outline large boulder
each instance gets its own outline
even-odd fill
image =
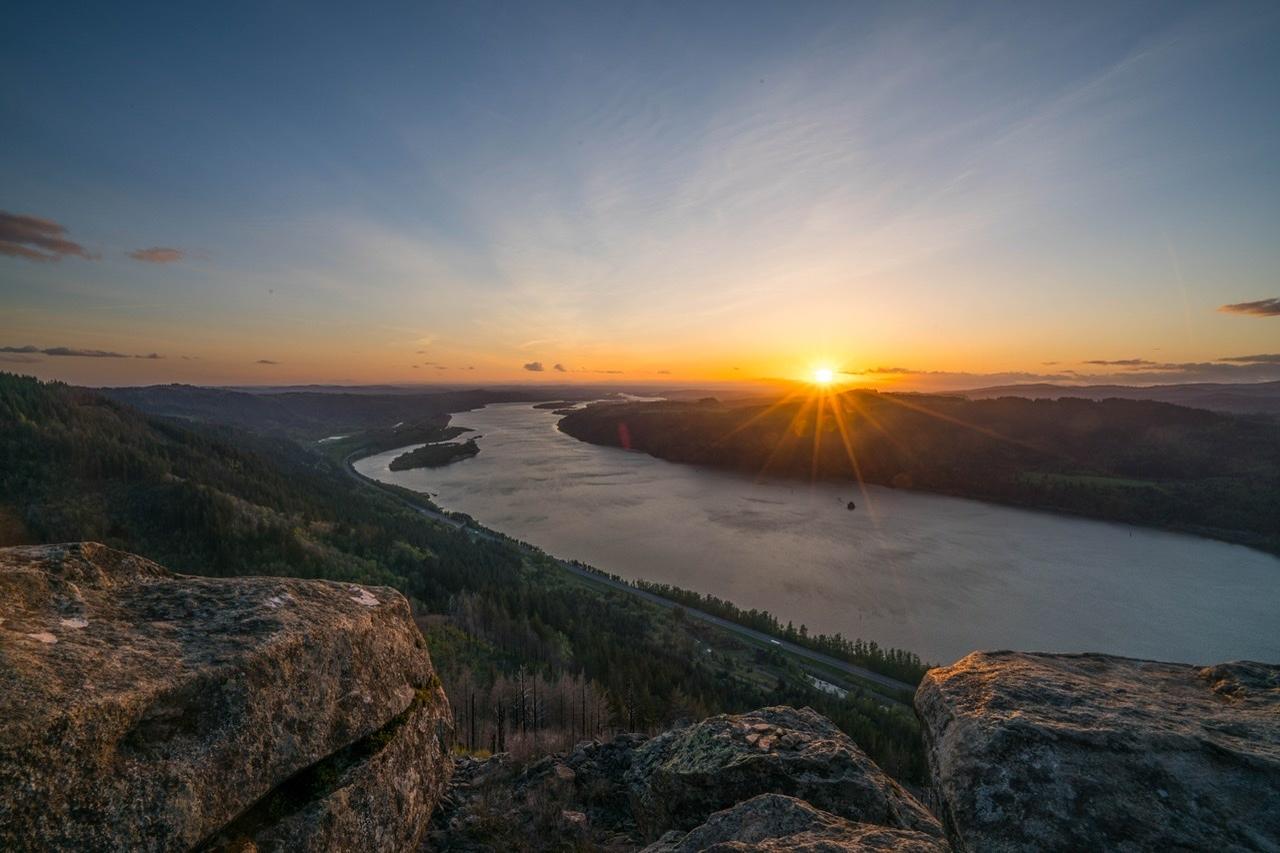
[[[850,820],[914,830],[941,837],[941,825],[914,797],[880,770],[841,730],[813,710],[778,706],[739,715],[717,715],[692,726],[662,733],[636,750],[627,777],[633,808],[642,830],[651,838],[671,829],[688,830],[700,825],[708,815],[763,793],[778,793],[806,800],[814,806]]]
[[[777,794],[763,794],[714,814],[704,824],[684,834],[673,831],[645,849],[642,853],[732,853],[752,851],[763,853],[871,853],[875,851],[892,851],[896,853],[945,853],[951,848],[935,836],[915,831],[853,822],[816,808],[804,801]]]
[[[90,543],[0,550],[0,815],[0,849],[174,850],[201,844],[278,849],[404,849],[416,844],[451,768],[439,735],[448,717],[447,702],[404,598],[391,589],[268,577],[219,579],[176,575],[149,561]]]
[[[949,667],[931,670],[916,693],[916,708],[923,722],[936,804],[956,849],[977,851],[1156,850],[1280,850],[1280,666],[1233,662],[1205,668],[1097,655],[1056,655],[997,652],[972,654]]]

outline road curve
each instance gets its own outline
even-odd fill
[[[681,607],[688,617],[713,624],[727,631],[769,646],[773,646],[794,656],[826,666],[895,691],[914,693],[915,687],[909,684],[837,658],[753,629],[633,586],[609,576],[540,552],[553,560],[563,569],[582,578],[637,596],[659,606],[670,608]],[[387,492],[415,511],[433,520],[458,529],[465,529],[477,538],[510,544],[532,554],[536,550],[533,546],[499,535],[478,526],[469,526],[464,522],[436,510],[421,505],[399,494]],[[354,453],[345,458],[343,467],[356,479],[386,492],[381,483],[356,471],[353,464]]]

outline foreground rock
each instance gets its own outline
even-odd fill
[[[1048,655],[1000,652],[972,654],[951,666],[930,671],[916,695],[916,707],[925,727],[928,758],[938,807],[956,849],[982,851],[1131,850],[1280,850],[1280,666],[1236,662],[1206,668],[1093,655]]]
[[[723,715],[649,739],[630,733],[605,742],[583,742],[567,754],[551,756],[519,769],[502,755],[481,761],[460,758],[449,795],[433,820],[429,849],[443,851],[595,849],[632,852],[662,835],[653,851],[776,849],[946,851],[940,824],[908,793],[887,777],[830,722],[808,709],[774,707],[739,715]],[[912,823],[923,831],[903,828]]]
[[[210,579],[175,575],[151,562],[90,543],[0,550],[0,825],[1,849],[172,850],[198,846],[301,850],[339,849],[400,850],[415,844],[449,776],[438,730],[449,716],[446,700],[404,599],[391,589],[275,578]]]
[[[665,732],[638,749],[627,774],[632,805],[642,830],[651,838],[671,829],[688,830],[700,825],[710,814],[764,793],[779,793],[805,800],[814,806],[849,820],[942,835],[941,825],[913,796],[885,774],[833,723],[807,708],[772,707],[740,715],[717,715],[691,727]]]
[[[625,781],[636,747],[646,741],[641,734],[622,734],[609,741],[588,741],[578,744],[572,751],[538,760],[523,768],[516,766],[504,753],[481,761],[466,757],[458,759],[450,790],[432,820],[428,849],[453,853],[504,850],[551,851],[580,848],[620,852],[638,850],[644,843],[630,809]]]
[[[951,848],[934,836],[914,831],[852,822],[815,808],[802,800],[776,794],[763,794],[723,811],[713,814],[706,823],[683,835],[674,831],[645,849],[643,853],[686,853],[746,851],[814,853],[840,851],[894,851],[898,853],[944,853]]]

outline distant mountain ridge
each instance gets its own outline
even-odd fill
[[[1280,415],[1280,380],[1255,383],[1190,383],[1144,386],[1109,384],[1075,386],[1051,383],[1034,383],[993,386],[954,392],[969,399],[988,399],[1002,397],[1019,397],[1031,399],[1055,399],[1065,397],[1099,400],[1113,398],[1133,400],[1149,400],[1197,408],[1240,414],[1264,413]]]
[[[539,389],[495,390],[473,389],[434,393],[364,393],[317,391],[292,391],[280,393],[251,393],[246,391],[175,384],[139,387],[102,388],[97,393],[150,414],[197,422],[223,424],[249,430],[320,438],[332,431],[358,430],[390,427],[398,422],[412,422],[439,415],[479,408],[491,403],[545,400],[545,393]]]

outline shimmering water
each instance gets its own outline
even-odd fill
[[[556,430],[558,416],[523,403],[498,405],[456,416],[453,423],[477,430],[481,454],[445,468],[389,472],[388,465],[404,448],[357,461],[356,468],[368,476],[433,494],[441,506],[470,514],[485,525],[537,545],[559,557],[576,558],[625,577],[670,583],[726,598],[745,608],[763,608],[814,631],[837,632],[914,650],[929,660],[946,662],[975,649],[1093,651],[1201,663],[1241,658],[1280,661],[1280,558],[1213,540],[873,486],[862,495],[853,485],[810,484],[749,477],[665,462],[642,454],[582,443]]]

